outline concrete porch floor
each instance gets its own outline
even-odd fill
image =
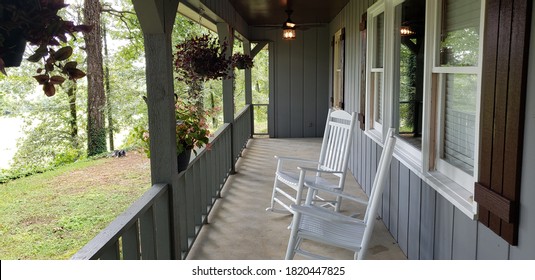
[[[293,216],[264,211],[269,206],[270,201],[276,164],[275,155],[296,157],[317,160],[322,139],[316,138],[294,139],[280,139],[256,138],[250,140],[236,166],[237,173],[229,177],[222,192],[222,198],[217,201],[209,217],[209,224],[204,226],[187,258],[193,260],[280,260],[284,258],[290,232],[287,228]],[[401,260],[407,258],[384,225],[381,220],[377,220],[369,250],[366,258],[374,260]],[[334,259],[353,259],[353,253],[345,250],[316,244],[307,244],[312,251],[326,253]],[[345,190],[360,196],[366,197],[352,175],[348,175]],[[363,213],[363,209],[358,207],[350,202],[342,203],[342,211],[348,214]]]

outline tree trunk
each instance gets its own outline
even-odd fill
[[[102,48],[101,29],[100,25],[101,21],[100,15],[101,11],[101,6],[99,0],[84,0],[84,24],[92,26],[92,31],[83,34],[86,45],[87,59],[88,100],[88,119],[87,127],[88,145],[87,150],[88,156],[99,154],[107,151],[106,146],[106,133],[104,113],[105,107],[105,97],[103,81],[102,54]]]
[[[77,86],[75,82],[71,82],[67,91],[68,99],[69,100],[70,116],[69,122],[70,128],[70,135],[71,141],[73,148],[78,149],[79,149],[78,140],[78,131],[77,120],[76,93]]]
[[[102,26],[104,46],[105,64],[104,74],[105,82],[106,105],[107,109],[108,129],[109,146],[111,151],[115,150],[114,141],[114,130],[112,110],[111,101],[110,103],[111,95],[110,83],[109,66],[109,62],[108,47],[106,33],[106,26],[103,22]]]
[[[202,82],[198,80],[194,81],[191,81],[189,84],[188,95],[190,99],[190,101],[194,102],[194,103],[199,111],[200,110],[204,111],[203,92],[203,82]]]

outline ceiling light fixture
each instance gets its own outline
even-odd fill
[[[288,15],[288,19],[284,22],[282,27],[283,31],[283,39],[286,40],[294,40],[296,37],[296,24],[292,21],[290,17],[292,12],[294,12],[291,10],[286,10],[286,12]]]
[[[402,26],[400,30],[401,36],[411,36],[415,34],[415,32],[408,26]]]

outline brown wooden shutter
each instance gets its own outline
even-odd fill
[[[488,0],[485,13],[486,17],[484,37],[480,136],[479,177],[475,187],[474,199],[478,204],[479,209],[478,218],[480,222],[488,227],[512,245],[518,245],[518,228],[523,139],[528,57],[532,4],[532,0]]]
[[[360,129],[365,131],[365,113],[366,91],[366,62],[367,40],[367,13],[364,13],[361,18],[360,27],[359,25],[360,35],[360,95],[360,111],[358,114],[358,120],[360,124]]]

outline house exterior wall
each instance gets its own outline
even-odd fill
[[[526,110],[520,216],[519,246],[511,246],[486,227],[468,217],[396,158],[392,161],[389,180],[383,195],[383,202],[381,214],[384,223],[409,259],[462,259],[466,260],[477,259],[535,259],[535,242],[532,237],[535,233],[535,205],[531,202],[535,196],[535,174],[531,171],[535,166],[535,146],[531,144],[535,142],[535,81],[529,79],[527,90]],[[360,46],[359,23],[361,16],[375,1],[352,0],[329,26],[329,38],[342,27],[346,27],[346,57],[345,98],[347,111],[360,111],[359,96],[360,75]],[[351,171],[364,190],[369,194],[382,148],[357,128],[350,164]],[[528,77],[535,76],[535,55],[530,55]],[[531,34],[531,46],[535,46],[535,21],[532,21]]]
[[[280,138],[322,137],[325,126],[325,119],[327,114],[329,101],[328,89],[329,75],[329,31],[327,27],[317,27],[304,30],[297,30],[296,39],[291,41],[282,40],[281,30],[277,28],[250,28],[249,37],[250,42],[259,41],[269,41],[271,67],[270,88],[270,136]]]

